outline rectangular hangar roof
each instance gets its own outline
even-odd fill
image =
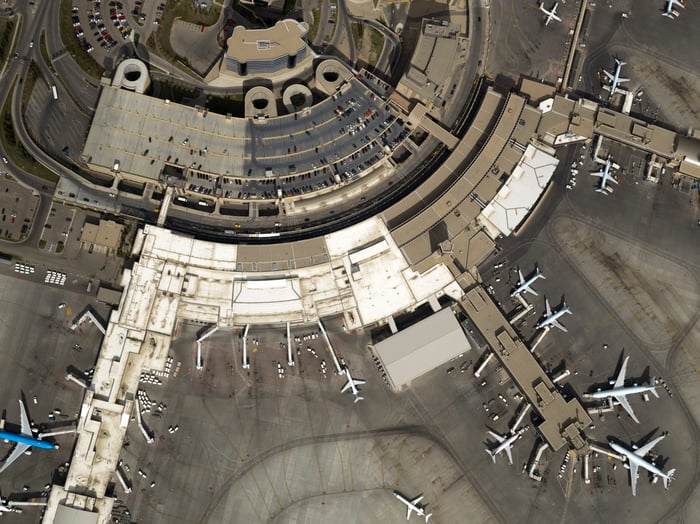
[[[446,308],[376,344],[374,348],[381,361],[394,388],[399,388],[416,378],[441,365],[471,348],[465,335],[453,312],[450,308]]]

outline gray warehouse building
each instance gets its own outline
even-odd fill
[[[420,321],[384,340],[374,345],[374,349],[386,372],[390,383],[393,388],[398,389],[415,379],[471,349],[471,346],[461,326],[450,308],[446,308]]]

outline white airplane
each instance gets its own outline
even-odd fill
[[[620,75],[622,66],[626,65],[626,62],[621,61],[617,58],[614,58],[616,65],[615,72],[611,73],[603,69],[604,74],[606,75],[610,82],[610,96],[614,95],[619,85],[630,80],[629,78],[625,78],[618,76]]]
[[[612,449],[624,455],[627,459],[629,464],[632,492],[633,496],[636,496],[636,486],[638,475],[638,468],[641,467],[663,479],[665,489],[668,489],[670,481],[674,479],[675,468],[665,473],[659,469],[656,465],[644,459],[644,458],[658,442],[665,438],[666,435],[662,435],[646,445],[636,450],[629,450],[621,445],[611,441],[608,442]]]
[[[540,2],[539,6],[539,10],[546,14],[547,18],[545,22],[546,27],[553,19],[561,23],[562,19],[556,15],[556,10],[558,6],[558,2],[557,1],[551,10],[552,11],[548,11],[544,6],[544,2]]]
[[[555,313],[553,313],[547,298],[545,296],[546,317],[536,325],[536,329],[545,328],[549,329],[552,325],[565,332],[569,331],[558,321],[558,319],[565,314],[573,314],[564,301],[563,300],[562,307]]]
[[[659,396],[654,385],[655,378],[650,379],[650,385],[646,386],[636,386],[625,387],[624,384],[627,364],[629,359],[629,355],[624,361],[620,371],[611,389],[595,391],[597,392],[582,395],[585,399],[606,399],[612,397],[622,406],[636,423],[640,423],[633,411],[627,399],[627,395],[637,394],[641,394],[650,390],[658,399]]]
[[[537,296],[537,292],[530,286],[539,278],[545,279],[545,276],[542,274],[537,266],[535,266],[535,272],[533,276],[526,281],[520,269],[518,269],[519,281],[515,290],[511,293],[511,297],[513,297],[525,291]]]
[[[500,443],[494,450],[486,449],[485,450],[491,457],[494,463],[496,462],[496,456],[503,451],[505,451],[507,455],[510,464],[513,464],[512,454],[511,452],[514,442],[519,439],[528,427],[526,426],[515,432],[514,432],[509,436],[502,436],[490,430],[487,432]]]
[[[419,503],[423,498],[422,494],[415,498],[410,500],[406,498],[397,491],[394,491],[393,493],[395,497],[407,506],[407,520],[409,520],[412,512],[415,511],[418,516],[425,516],[425,522],[427,522],[432,515],[432,513],[428,514],[425,514],[425,505]]]
[[[365,384],[366,380],[356,379],[353,378],[350,373],[349,368],[345,367],[344,366],[343,371],[346,375],[348,379],[344,386],[343,386],[340,393],[344,393],[350,389],[355,398],[354,402],[356,403],[360,400],[364,400],[364,398],[359,395],[360,390],[357,386]]]
[[[607,185],[607,182],[612,182],[618,185],[618,181],[614,178],[610,172],[612,165],[612,158],[608,157],[604,168],[597,172],[589,173],[593,176],[601,177],[601,182],[600,187],[595,191],[606,195],[608,194],[606,189]]]
[[[673,7],[676,6],[683,8],[685,8],[687,4],[683,1],[677,0],[667,0],[665,10],[661,15],[673,19],[675,18],[674,13]]]

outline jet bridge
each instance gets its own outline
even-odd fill
[[[86,306],[82,313],[72,322],[71,326],[71,330],[75,331],[82,323],[86,320],[93,324],[100,330],[104,336],[106,332],[106,325],[103,319],[93,310],[91,306]]]

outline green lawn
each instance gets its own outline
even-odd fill
[[[309,29],[307,36],[307,40],[311,45],[317,33],[320,23],[320,12],[321,12],[320,8],[313,8],[312,11],[313,21],[311,26]]]
[[[375,29],[370,27],[370,38],[371,46],[368,59],[369,65],[373,67],[375,66],[382,51],[385,43],[385,39],[383,34],[379,31]]]
[[[41,54],[43,59],[47,66],[53,74],[57,74],[52,64],[49,56],[47,47],[46,42],[45,32],[42,30],[40,38],[40,46],[39,44]]]
[[[0,18],[0,65],[8,58],[11,51],[11,44],[15,27],[15,19],[14,18]]]

